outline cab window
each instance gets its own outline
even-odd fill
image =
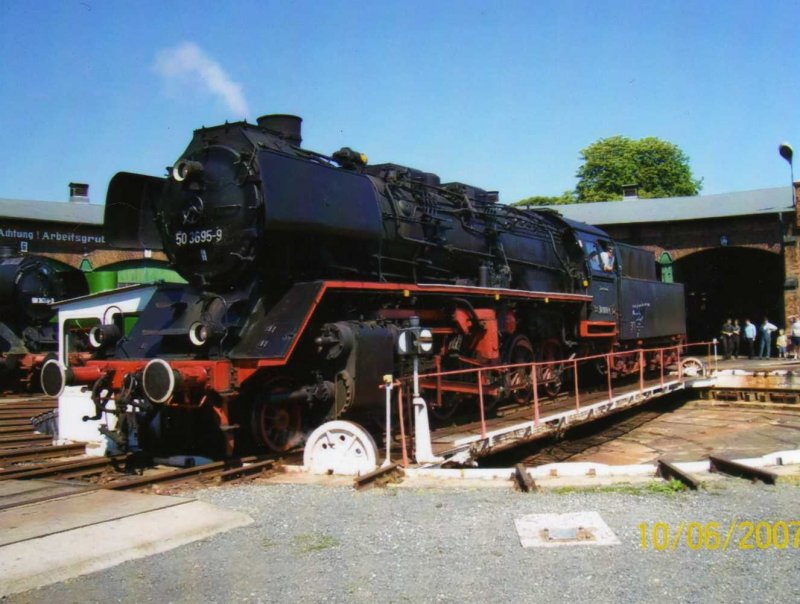
[[[593,272],[609,273],[614,271],[616,267],[616,261],[613,246],[609,241],[580,238],[580,244],[584,251],[590,267]]]

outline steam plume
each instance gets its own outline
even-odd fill
[[[248,107],[242,91],[242,86],[231,79],[218,62],[211,58],[197,45],[191,42],[185,42],[175,47],[160,51],[156,57],[155,70],[169,83],[183,84],[189,81],[194,81],[222,100],[237,119],[248,116]]]

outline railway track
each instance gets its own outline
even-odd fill
[[[85,451],[85,446],[82,442],[73,444],[59,445],[50,444],[41,446],[22,446],[15,448],[0,450],[0,468],[4,468],[11,464],[27,461],[33,461],[72,456],[79,455],[83,455]],[[38,444],[35,440],[34,445]],[[51,442],[50,438],[47,442]]]
[[[56,410],[57,404],[54,400],[39,396],[29,397],[9,396],[0,396],[0,449],[8,442],[10,438],[25,435],[35,436],[32,419]],[[42,436],[38,435],[39,440],[43,440]]]
[[[7,449],[14,449],[23,446],[33,446],[37,444],[45,444],[52,441],[52,437],[48,435],[20,431],[11,433],[0,433],[0,451]]]
[[[169,485],[169,488],[227,483],[251,478],[268,472],[273,473],[280,471],[280,463],[275,456],[251,456],[210,463],[187,468],[174,468],[144,464],[132,454],[109,457],[88,457],[83,454],[83,445],[50,446],[51,456],[59,456],[66,452],[80,452],[81,456],[49,460],[26,449],[15,450],[14,455],[0,455],[0,481],[9,480],[47,479],[68,480],[76,485],[99,489],[144,491],[156,485]],[[37,463],[21,463],[25,461]]]
[[[277,458],[273,456],[250,456],[242,458],[217,462],[186,468],[150,471],[138,476],[121,476],[99,485],[103,488],[111,490],[135,490],[144,489],[157,485],[183,486],[195,483],[207,484],[210,482],[219,484],[243,480],[267,472],[274,473],[278,468]]]
[[[53,400],[41,397],[0,396],[0,480],[53,479],[64,480],[87,489],[133,490],[140,491],[147,490],[155,486],[177,488],[201,484],[235,482],[268,472],[275,473],[281,468],[276,455],[255,455],[183,468],[157,466],[133,455],[123,455],[108,457],[90,457],[85,455],[85,445],[80,443],[61,445],[53,445],[52,436],[34,431],[31,419],[54,410]]]

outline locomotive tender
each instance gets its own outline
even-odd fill
[[[113,247],[161,249],[189,285],[161,284],[127,337],[116,324],[97,327],[89,337],[97,350],[94,360],[67,367],[49,361],[42,373],[43,390],[56,396],[69,384],[90,384],[97,414],[115,413],[120,421],[108,434],[122,448],[198,450],[213,443],[230,456],[243,442],[281,452],[300,444],[307,429],[340,417],[364,419],[383,408],[382,376],[408,374],[408,364],[395,352],[399,331],[420,322],[434,333],[434,354],[425,366],[442,370],[520,363],[682,341],[685,331],[682,285],[656,282],[652,253],[612,242],[601,229],[567,220],[551,211],[526,211],[498,204],[497,194],[460,183],[441,183],[436,175],[394,164],[368,165],[364,155],[346,147],[328,156],[301,148],[300,117],[270,114],[252,123],[238,122],[200,129],[164,178],[120,172],[111,180],[107,196],[105,219],[106,239]],[[477,391],[477,383],[442,380],[426,385],[432,412],[445,417],[459,402]],[[502,373],[484,388],[489,401],[526,401],[531,394],[525,371]],[[552,393],[560,387],[561,367],[555,364],[542,372],[539,382]],[[614,374],[638,369],[638,354],[613,366]],[[599,261],[615,246],[618,260],[604,268]]]

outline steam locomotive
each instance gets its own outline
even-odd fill
[[[0,387],[4,390],[30,390],[39,388],[38,373],[47,357],[57,350],[57,328],[51,321],[55,314],[50,305],[54,302],[88,293],[88,285],[82,271],[43,257],[32,255],[15,255],[3,248],[0,252]]]
[[[602,230],[565,219],[553,211],[525,211],[498,203],[498,194],[458,182],[444,183],[434,174],[391,163],[369,165],[364,155],[346,146],[329,156],[301,147],[300,117],[268,114],[254,124],[239,122],[198,129],[184,152],[163,178],[120,172],[110,182],[105,211],[106,241],[121,249],[161,249],[189,285],[161,284],[127,336],[119,323],[97,326],[89,337],[96,350],[93,361],[65,367],[51,360],[41,372],[44,391],[57,396],[69,383],[90,385],[98,419],[107,412],[118,416],[116,427],[107,432],[120,448],[192,450],[215,447],[227,456],[244,445],[283,451],[299,445],[307,429],[340,417],[365,421],[383,405],[382,375],[406,375],[409,363],[397,353],[398,335],[409,325],[424,324],[433,334],[433,353],[423,368],[443,370],[564,359],[571,355],[682,341],[685,331],[682,285],[658,283],[652,253],[612,241]],[[444,417],[480,387],[491,401],[527,401],[532,387],[525,373],[510,373],[486,384],[445,379],[429,385],[431,412]],[[560,388],[562,369],[556,364],[542,370],[538,383],[552,394]],[[639,354],[610,368],[616,374],[638,369]],[[617,254],[611,265],[601,265],[613,247]]]

